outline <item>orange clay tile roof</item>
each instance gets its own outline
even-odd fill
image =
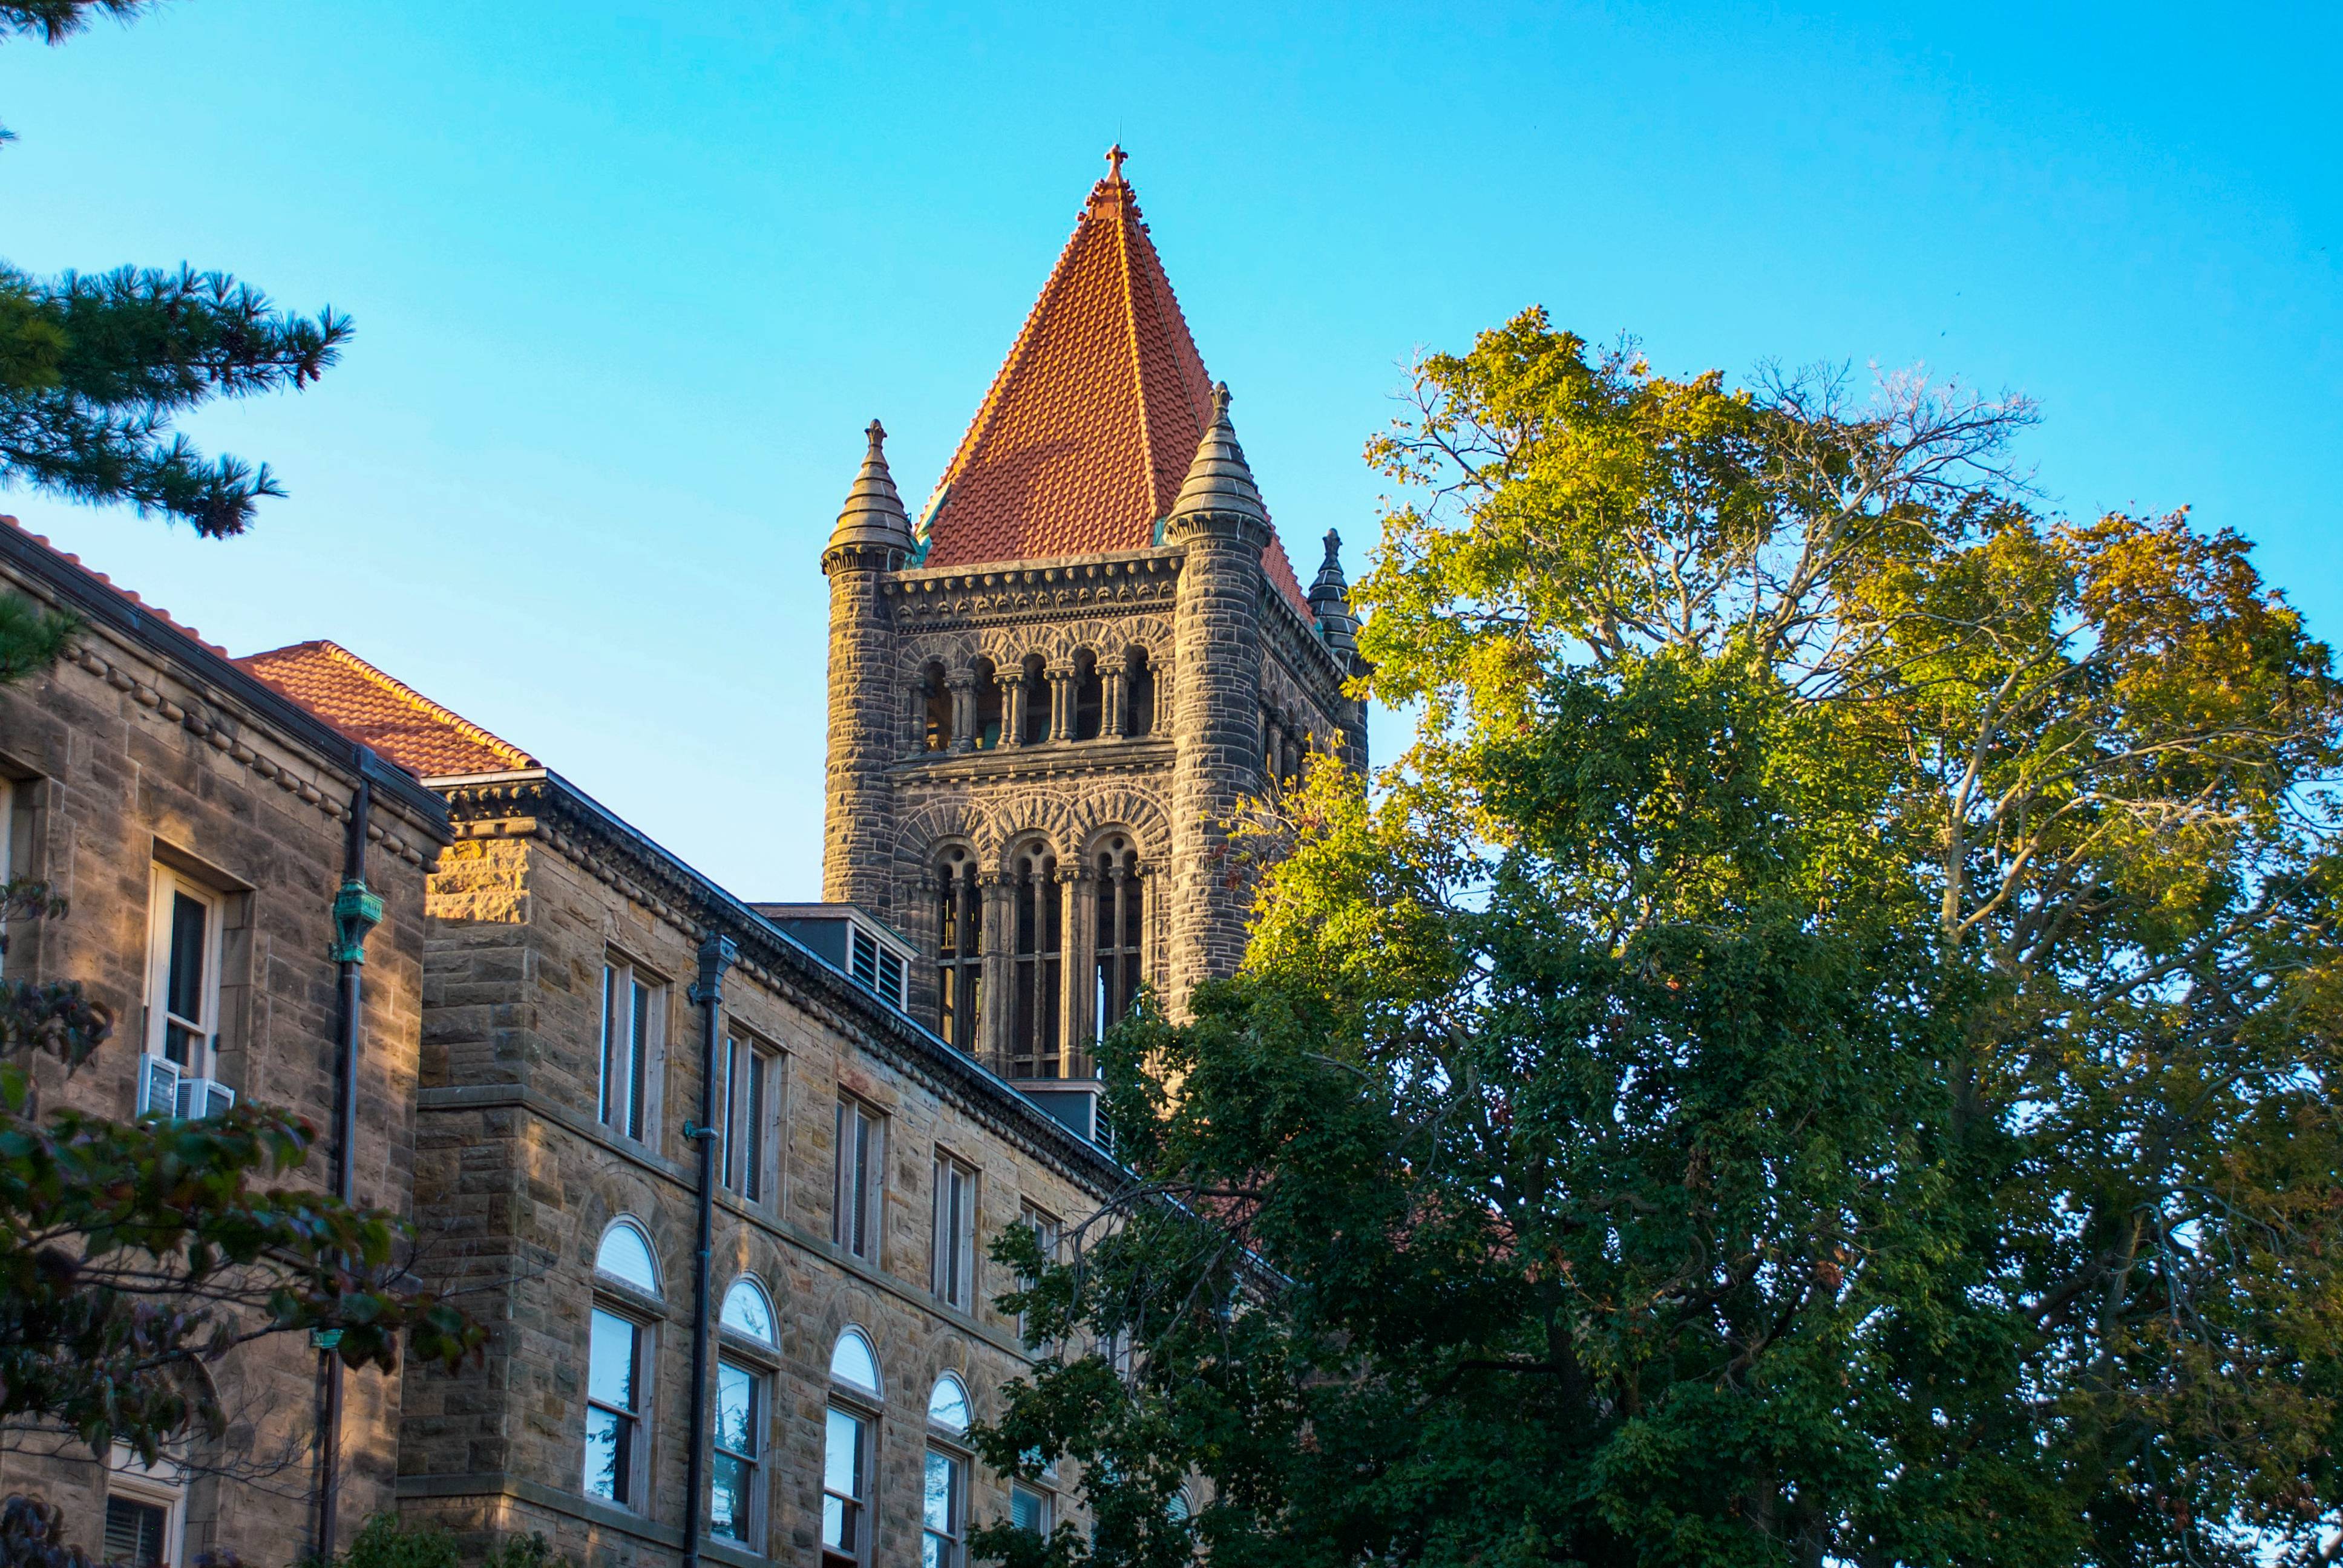
[[[313,640],[247,656],[233,662],[344,734],[370,747],[423,779],[508,771],[539,766],[529,755],[427,699],[331,641]]]
[[[1095,185],[1066,246],[942,478],[929,520],[926,567],[952,567],[1146,548],[1153,543],[1153,524],[1168,514],[1212,416],[1211,383],[1135,202],[1131,187],[1117,172]],[[1307,603],[1282,546],[1273,535],[1262,558],[1269,578],[1307,618]]]

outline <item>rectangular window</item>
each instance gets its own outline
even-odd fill
[[[152,868],[147,992],[146,1051],[171,1062],[184,1080],[213,1077],[220,1002],[220,949],[224,910],[222,896],[159,863]]]
[[[106,1504],[105,1540],[106,1561],[118,1568],[167,1568],[169,1509],[166,1505],[136,1498],[109,1496]]]
[[[836,1166],[833,1214],[833,1241],[852,1256],[869,1261],[877,1259],[881,1176],[881,1124],[879,1117],[856,1101],[841,1098],[836,1111]]]
[[[964,1460],[930,1448],[926,1454],[922,1500],[921,1568],[960,1568],[966,1468]]]
[[[825,1564],[858,1564],[865,1558],[868,1532],[865,1516],[870,1422],[853,1412],[833,1406],[828,1409],[823,1474],[822,1543]]]
[[[777,1055],[752,1040],[730,1035],[725,1040],[719,1067],[722,1073],[721,1169],[724,1186],[749,1201],[761,1201],[765,1196],[769,1130],[774,1121],[770,1098],[779,1084]]]
[[[974,1292],[977,1177],[973,1171],[948,1156],[939,1154],[934,1164],[933,1250],[931,1287],[938,1299],[961,1311],[972,1311]]]
[[[598,1306],[592,1310],[583,1486],[586,1494],[633,1508],[639,1506],[639,1467],[642,1413],[643,1328],[631,1321]]]
[[[1012,1483],[1011,1493],[1010,1523],[1016,1528],[1030,1530],[1046,1538],[1052,1529],[1052,1500],[1049,1493],[1020,1483]]]
[[[717,1537],[748,1545],[752,1543],[761,1487],[759,1483],[762,1423],[764,1417],[763,1379],[755,1372],[725,1360],[719,1360],[714,1423],[710,1533]]]
[[[649,1113],[649,1102],[658,1070],[659,1054],[663,1042],[663,990],[654,981],[623,962],[609,960],[604,968],[598,1118],[609,1130],[639,1141],[645,1139]]]
[[[1035,1231],[1039,1247],[1044,1259],[1052,1261],[1057,1261],[1061,1235],[1060,1221],[1053,1216],[1029,1202],[1021,1202],[1020,1223]],[[1019,1322],[1019,1332],[1021,1342],[1028,1338],[1028,1319],[1021,1312]],[[1031,1284],[1031,1280],[1020,1281],[1021,1284]]]

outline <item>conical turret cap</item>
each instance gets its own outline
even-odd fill
[[[909,551],[914,547],[910,522],[884,457],[883,447],[886,432],[876,418],[867,427],[869,445],[864,461],[829,542],[830,549],[856,548]]]
[[[1339,559],[1340,536],[1331,528],[1325,536],[1325,559],[1309,591],[1308,601],[1328,644],[1347,650],[1354,650],[1359,622],[1348,605],[1347,582]]]
[[[1206,513],[1243,516],[1267,526],[1267,512],[1229,417],[1230,393],[1224,382],[1213,387],[1213,418],[1204,433],[1169,517],[1173,518]]]

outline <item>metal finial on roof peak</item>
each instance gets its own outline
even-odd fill
[[[1339,551],[1341,541],[1338,530],[1329,528],[1323,538],[1325,551],[1324,565],[1339,570]]]

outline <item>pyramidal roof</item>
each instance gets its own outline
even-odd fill
[[[1144,548],[1154,543],[1154,523],[1168,515],[1212,416],[1212,387],[1121,169],[1118,147],[1108,154],[1110,175],[1094,185],[1072,234],[945,473],[926,522],[928,567],[958,567]],[[1262,560],[1272,583],[1306,616],[1308,605],[1284,551],[1272,534]]]

